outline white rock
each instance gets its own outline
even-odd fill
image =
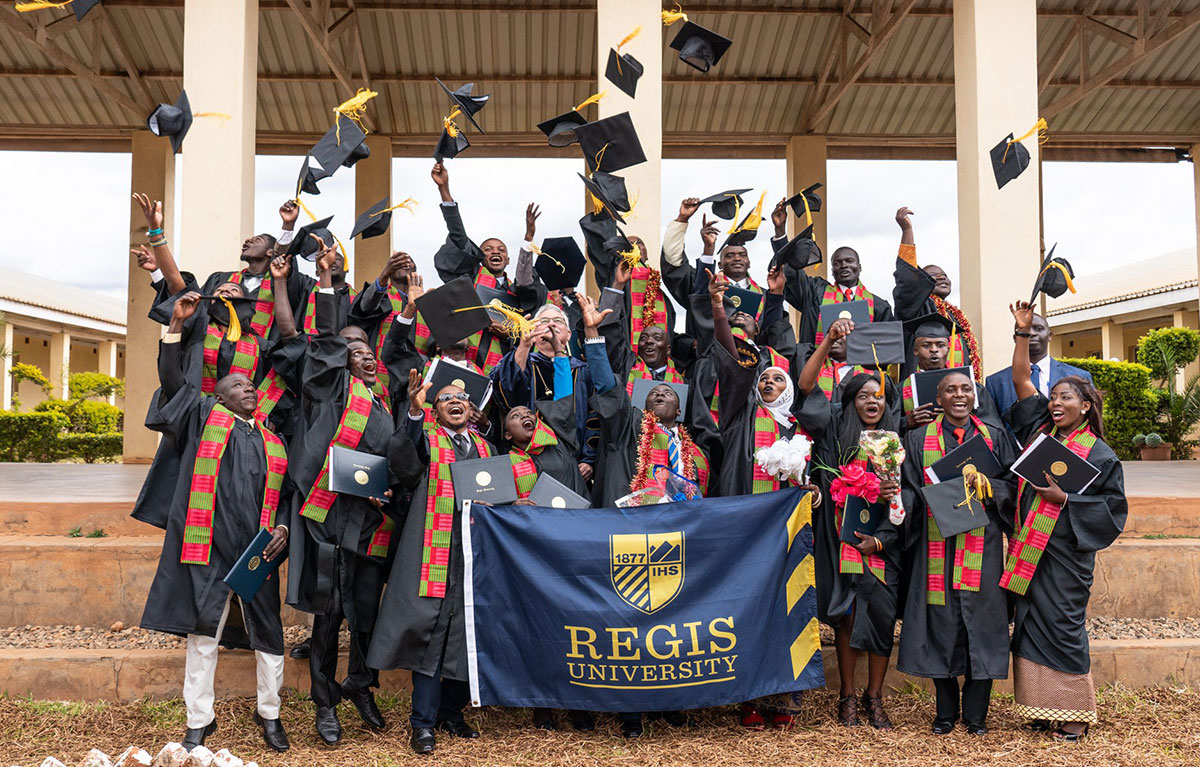
[[[112,767],[111,761],[107,754],[97,749],[91,749],[87,754],[80,762],[78,767]]]
[[[207,747],[201,745],[192,749],[182,767],[212,767],[214,755]]]
[[[153,760],[151,767],[181,767],[188,757],[188,752],[179,742],[168,742]]]
[[[220,749],[214,756],[212,763],[212,767],[244,767],[243,762],[240,758],[234,755],[227,749]]]
[[[114,763],[113,767],[138,767],[136,766],[148,767],[152,763],[152,759],[148,752],[141,748],[136,746],[130,746],[123,752]]]
[[[57,759],[53,757],[48,757],[42,762],[40,767],[66,767],[63,763]]]

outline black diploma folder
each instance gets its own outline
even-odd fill
[[[878,501],[871,505],[863,498],[851,495],[846,498],[840,535],[840,540],[852,546],[861,542],[855,533],[860,532],[868,536],[873,536],[883,518],[887,516],[890,505],[884,501]]]
[[[1067,447],[1056,439],[1043,432],[1031,443],[1013,464],[1012,469],[1015,473],[1035,485],[1044,487],[1047,483],[1044,473],[1050,474],[1065,493],[1082,493],[1095,479],[1100,472],[1097,468],[1074,453]]]
[[[998,476],[1004,471],[980,433],[976,433],[970,438],[925,469],[926,477],[930,483],[961,480],[965,468],[969,465],[974,467],[976,472],[991,479]]]
[[[856,300],[854,301],[825,304],[820,307],[819,314],[823,329],[827,333],[836,320],[844,318],[851,319],[857,328],[872,322],[873,318],[867,300]]]
[[[260,530],[224,578],[223,581],[245,602],[251,601],[259,591],[265,581],[283,560],[286,549],[272,561],[268,562],[262,556],[264,550],[271,540],[273,534],[264,528]]]
[[[329,489],[335,493],[383,499],[388,488],[389,470],[386,456],[378,456],[348,449],[337,445],[331,445],[328,459]]]
[[[506,455],[453,462],[450,466],[452,482],[455,494],[456,501],[459,505],[465,501],[486,503],[492,505],[505,505],[517,500],[518,496],[510,458]]]
[[[534,505],[549,508],[559,508],[580,509],[591,508],[591,502],[576,493],[548,474],[541,473],[532,489],[528,498]]]

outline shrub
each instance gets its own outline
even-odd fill
[[[100,434],[90,433],[67,433],[58,435],[54,447],[54,460],[80,459],[86,463],[104,462],[120,458],[123,450],[123,434],[118,432]]]
[[[120,408],[101,401],[75,399],[66,401],[54,399],[47,399],[35,407],[35,412],[61,412],[69,421],[69,431],[75,433],[89,433],[94,434],[122,432],[123,420],[123,412]]]
[[[1145,447],[1150,448],[1157,448],[1163,445],[1164,441],[1162,437],[1156,433],[1152,432],[1146,435],[1144,441]]]
[[[48,395],[51,387],[49,380],[37,366],[25,363],[14,363],[11,368],[10,374],[13,380],[12,406],[14,411],[20,409],[20,402],[18,393],[20,381],[28,381],[34,384]]]
[[[124,380],[96,372],[82,372],[70,375],[68,384],[69,396],[72,400],[94,397],[105,398],[112,394],[124,396]]]
[[[1200,354],[1200,331],[1187,328],[1163,328],[1150,331],[1139,339],[1137,349],[1138,362],[1150,368],[1151,374],[1156,381],[1163,382],[1174,375],[1173,367],[1177,369],[1185,367],[1195,361]]]
[[[0,411],[0,459],[7,461],[45,461],[54,460],[58,436],[70,425],[67,417],[60,412],[19,413],[7,411]]]
[[[1092,375],[1095,386],[1104,393],[1104,424],[1106,440],[1121,460],[1134,460],[1138,458],[1138,445],[1134,442],[1137,435],[1144,435],[1154,429],[1154,420],[1158,405],[1158,396],[1151,387],[1151,369],[1144,364],[1090,359],[1066,359],[1062,361],[1088,371]]]

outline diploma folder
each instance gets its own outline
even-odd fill
[[[925,469],[926,478],[932,484],[948,481],[961,480],[965,466],[972,465],[979,474],[991,478],[999,476],[1003,470],[981,434],[977,433]]]
[[[272,533],[263,527],[222,580],[245,602],[251,602],[267,578],[278,566],[284,558],[286,550],[269,563],[262,556],[264,550],[271,540]]]
[[[467,501],[486,503],[492,505],[507,505],[518,499],[517,491],[511,461],[507,455],[459,461],[450,464],[451,477],[457,504]]]
[[[591,503],[548,474],[540,473],[527,499],[537,506],[548,508],[559,508],[580,509],[591,508]]]
[[[887,516],[889,509],[889,504],[881,500],[871,505],[863,498],[851,495],[847,496],[844,508],[840,537],[841,541],[853,546],[861,542],[854,532],[860,532],[868,536],[873,536],[883,518]]]
[[[1035,485],[1045,487],[1047,483],[1044,473],[1049,473],[1065,493],[1081,493],[1086,490],[1099,474],[1099,469],[1074,453],[1067,447],[1048,434],[1042,433],[1030,444],[1014,463],[1012,467],[1013,472]]]
[[[352,450],[338,445],[331,445],[328,456],[328,473],[329,489],[335,493],[383,499],[388,488],[388,477],[389,469],[386,456],[379,456]]]
[[[825,304],[820,307],[819,314],[823,329],[827,333],[836,320],[845,318],[852,320],[856,327],[860,327],[868,323],[872,322],[873,318],[867,301],[863,300]]]

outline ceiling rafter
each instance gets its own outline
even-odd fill
[[[144,81],[130,51],[121,36],[108,11],[102,4],[92,10],[99,12],[93,18],[89,17],[95,30],[103,30],[103,39],[116,59],[127,74],[128,79],[136,93],[140,94],[147,107],[152,108],[155,100],[148,86]]]
[[[312,5],[308,5],[302,0],[286,0],[309,38],[316,52],[326,64],[345,91],[347,98],[357,92],[357,86],[351,74],[351,70],[343,61],[338,52],[334,50],[329,28],[325,22],[329,9],[329,0],[311,0]],[[374,129],[374,119],[370,113],[365,116],[365,123],[369,129]],[[364,66],[363,71],[363,79],[369,82],[368,73]]]

